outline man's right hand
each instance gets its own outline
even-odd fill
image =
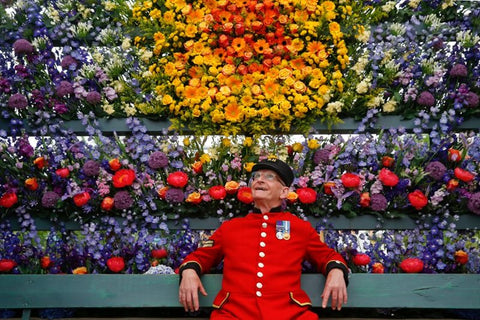
[[[200,279],[195,270],[191,269],[185,269],[182,273],[182,279],[179,288],[179,301],[184,307],[187,312],[199,311],[199,303],[198,294],[199,290],[202,295],[207,296],[207,292],[206,292]]]

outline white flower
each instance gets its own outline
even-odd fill
[[[383,105],[383,111],[388,113],[390,112],[394,112],[396,109],[397,102],[394,100],[392,99],[388,101]]]
[[[356,88],[356,92],[359,94],[362,94],[367,93],[371,86],[371,79],[369,78],[365,78],[364,80],[357,84]]]
[[[399,36],[404,35],[406,31],[406,27],[404,24],[396,23],[392,23],[390,26],[390,31],[395,35]]]
[[[380,106],[384,101],[383,97],[382,97],[376,96],[378,97],[373,97],[367,102],[367,106],[371,108],[374,108]]]
[[[326,109],[327,113],[332,114],[340,113],[342,110],[343,104],[344,106],[343,102],[337,101],[333,102],[331,102],[327,104],[327,108]]]
[[[389,1],[383,5],[382,8],[383,11],[388,13],[388,12],[392,11],[395,7],[395,1]]]

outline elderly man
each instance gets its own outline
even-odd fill
[[[198,293],[207,294],[200,279],[200,275],[207,272],[223,259],[224,263],[222,288],[214,300],[211,319],[239,319],[243,320],[276,319],[318,319],[318,315],[310,310],[311,301],[300,285],[302,266],[304,259],[310,262],[327,277],[322,296],[322,307],[326,307],[330,297],[332,309],[340,309],[347,301],[347,281],[348,269],[342,256],[322,242],[318,234],[309,222],[303,220],[288,212],[283,211],[283,205],[295,176],[291,169],[285,162],[275,159],[270,159],[257,163],[253,168],[251,187],[254,204],[253,210],[244,217],[238,217],[224,223],[195,251],[186,257],[180,268],[179,300],[187,312],[199,310]]]

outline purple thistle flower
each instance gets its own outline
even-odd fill
[[[451,77],[466,77],[468,74],[468,70],[466,66],[462,64],[455,64],[450,71],[450,73],[449,73]]]
[[[56,87],[56,95],[60,97],[62,97],[69,94],[73,94],[74,90],[73,86],[70,82],[66,81],[61,81]]]
[[[61,65],[63,69],[75,69],[78,63],[76,59],[69,55],[68,55],[64,57],[61,62]]]
[[[447,170],[447,169],[444,164],[438,161],[432,161],[426,166],[425,171],[429,173],[429,174],[433,179],[438,181],[442,179]]]
[[[60,196],[55,192],[51,191],[47,191],[42,197],[41,202],[43,207],[48,208],[54,208],[60,198]]]
[[[85,175],[90,176],[96,176],[99,174],[100,170],[100,164],[97,162],[93,160],[89,160],[87,161],[86,161],[83,167],[83,172],[84,170]]]
[[[28,40],[23,39],[19,39],[14,42],[13,47],[15,54],[18,55],[29,54],[33,52],[34,51],[34,47],[33,46]]]
[[[182,190],[177,188],[171,188],[167,190],[165,196],[166,201],[175,203],[179,203],[183,202],[184,198],[184,194]]]
[[[325,148],[317,150],[314,155],[313,158],[313,160],[316,165],[321,164],[327,164],[330,162],[330,158],[331,148],[327,147],[325,147]]]
[[[468,209],[474,213],[478,215],[480,215],[480,192],[476,192],[471,195],[467,205]]]
[[[8,106],[13,109],[23,109],[27,107],[28,103],[27,99],[24,95],[19,93],[16,93],[11,96],[10,97],[8,101]]]
[[[86,98],[87,102],[94,105],[100,103],[102,99],[102,97],[100,93],[96,91],[91,91],[87,93]]]
[[[114,197],[114,205],[116,209],[122,210],[130,208],[133,204],[134,200],[133,199],[127,191],[123,190],[118,192],[117,192]]]
[[[472,108],[480,106],[479,105],[479,97],[476,93],[472,92],[468,92],[466,95],[466,101],[469,107],[473,107]]]
[[[19,139],[17,147],[18,149],[19,154],[24,157],[29,158],[33,156],[34,154],[34,150],[32,146],[30,144],[27,137],[21,137],[23,138]]]
[[[166,167],[168,164],[168,158],[166,154],[160,151],[156,151],[151,154],[149,158],[148,163],[149,167],[153,169],[157,169]]]
[[[423,91],[417,98],[417,103],[423,106],[431,107],[432,106],[435,104],[435,99],[433,95],[429,92],[427,91]]]
[[[375,194],[373,194],[371,195],[371,199],[370,206],[372,210],[377,211],[383,211],[387,208],[388,204],[388,202],[384,195],[379,193]]]

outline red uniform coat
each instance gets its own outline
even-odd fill
[[[318,319],[317,315],[310,310],[310,299],[300,286],[301,282],[302,261],[307,260],[314,264],[324,275],[329,262],[345,264],[343,257],[321,241],[318,234],[309,222],[302,220],[288,212],[262,213],[250,213],[245,217],[233,219],[222,224],[204,245],[186,257],[182,265],[191,262],[199,264],[201,273],[205,273],[224,259],[224,267],[222,288],[214,300],[211,319],[271,320]],[[290,230],[277,235],[279,228],[276,221],[289,221]]]

